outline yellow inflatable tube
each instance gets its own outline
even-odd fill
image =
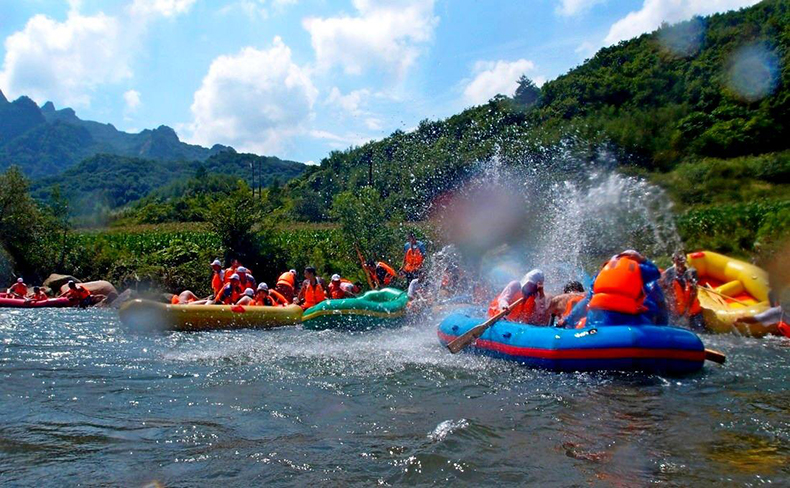
[[[136,299],[123,304],[119,311],[121,321],[128,327],[136,329],[164,329],[182,331],[189,331],[252,328],[269,328],[297,324],[301,321],[302,309],[297,304],[284,307],[225,305],[171,305],[148,300]]]
[[[776,332],[760,324],[735,324],[738,318],[755,315],[769,309],[769,289],[768,273],[757,266],[709,251],[702,251],[689,254],[688,259],[689,266],[696,268],[700,279],[700,286],[698,296],[707,328],[715,333],[728,333],[732,332],[759,337],[766,334]]]

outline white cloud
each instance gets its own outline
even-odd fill
[[[130,12],[134,15],[143,16],[161,16],[169,18],[188,12],[196,0],[135,0],[130,8]]]
[[[358,15],[323,18],[308,18],[303,21],[303,26],[310,34],[318,65],[322,70],[338,65],[348,74],[361,74],[373,65],[402,77],[421,53],[423,46],[432,39],[439,18],[434,15],[434,0],[352,0]]]
[[[313,129],[315,130],[310,130],[308,134],[313,138],[316,139],[328,141],[329,148],[342,149],[351,146],[359,146],[364,144],[372,139],[371,137],[363,136],[358,134],[348,133],[341,135],[325,130]]]
[[[517,81],[522,74],[527,74],[536,70],[533,62],[525,59],[520,59],[510,62],[501,60],[497,61],[478,61],[473,68],[474,78],[466,84],[463,93],[464,101],[469,104],[478,105],[486,102],[496,95],[501,94],[510,96],[514,93],[518,85]],[[540,85],[546,80],[542,77],[532,77],[535,82]]]
[[[121,26],[116,19],[100,13],[94,16],[83,16],[72,9],[63,23],[42,15],[36,15],[29,20],[23,29],[5,39],[5,56],[0,74],[0,88],[15,97],[24,94],[30,96],[38,102],[53,99],[69,105],[84,106],[89,104],[92,92],[100,85],[118,82],[131,76],[130,59],[130,50],[123,47],[127,44]]]
[[[269,154],[280,151],[289,138],[305,131],[305,123],[313,117],[312,108],[318,93],[312,82],[306,69],[295,64],[291,58],[291,50],[276,36],[270,49],[261,50],[250,47],[243,48],[238,54],[221,56],[213,60],[200,88],[195,92],[192,107],[193,121],[190,125],[193,141],[205,145],[220,143],[232,145],[240,150]]]
[[[140,94],[137,90],[132,89],[127,91],[123,94],[123,98],[126,106],[126,110],[130,112],[134,112],[139,107],[141,103]]]
[[[377,131],[382,129],[383,125],[381,120],[375,117],[367,117],[365,120],[365,125],[369,130],[373,130]]]
[[[607,0],[558,0],[559,4],[556,9],[557,13],[563,16],[572,16],[577,15],[586,11],[593,7],[593,6],[604,2]]]
[[[364,100],[366,100],[370,97],[371,93],[368,89],[355,90],[344,96],[337,87],[333,87],[327,100],[328,103],[341,109],[347,114],[355,116],[358,116],[364,113],[360,107]]]
[[[641,10],[631,12],[611,26],[609,32],[604,41],[605,45],[611,45],[623,40],[629,39],[654,30],[658,28],[662,22],[675,23],[689,19],[696,15],[707,15],[754,5],[760,0],[644,0]]]

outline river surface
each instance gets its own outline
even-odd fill
[[[0,486],[123,485],[212,486],[445,485],[452,481],[460,485],[623,486],[789,485],[790,481],[790,397],[788,383],[790,348],[780,339],[755,340],[730,336],[704,336],[705,345],[727,353],[729,362],[723,367],[708,363],[703,372],[686,378],[617,374],[570,374],[528,370],[512,363],[464,354],[452,356],[436,342],[436,321],[368,333],[313,332],[291,327],[277,330],[136,335],[125,330],[112,310],[0,310]]]

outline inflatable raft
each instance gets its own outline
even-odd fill
[[[52,298],[44,300],[33,301],[15,298],[10,298],[6,297],[0,297],[0,308],[36,308],[69,307],[73,305],[68,298]]]
[[[602,370],[637,371],[651,373],[686,374],[701,370],[706,356],[702,341],[692,331],[666,326],[613,326],[579,329],[563,329],[551,327],[540,327],[505,321],[501,321],[488,328],[478,340],[469,347],[472,352],[517,361],[530,367],[560,371],[598,371]],[[485,321],[485,317],[476,317],[457,313],[449,316],[440,324],[438,332],[439,339],[444,345]]]
[[[283,307],[225,305],[174,305],[140,299],[135,299],[123,304],[119,311],[120,319],[126,326],[137,330],[156,329],[164,329],[180,331],[192,331],[249,328],[270,328],[298,324],[303,311],[297,304]]]
[[[306,310],[302,316],[303,328],[308,329],[318,330],[331,329],[364,330],[378,327],[397,325],[405,315],[408,297],[406,292],[392,288],[386,288],[379,290],[370,290],[358,298],[336,299],[326,300]]]
[[[697,269],[699,280],[698,297],[706,326],[711,332],[722,333],[734,332],[758,337],[770,333],[776,333],[775,327],[769,327],[759,324],[735,324],[738,318],[755,315],[769,309],[769,285],[767,272],[756,266],[709,251],[688,254],[688,265]]]

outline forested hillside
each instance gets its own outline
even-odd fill
[[[539,88],[523,77],[515,96],[497,96],[489,102],[440,121],[423,121],[416,130],[406,133],[399,131],[382,140],[330,154],[322,163],[286,188],[294,203],[294,217],[304,220],[328,219],[334,194],[370,184],[380,193],[389,209],[404,209],[408,219],[422,219],[431,200],[480,169],[478,163],[498,155],[505,165],[560,166],[563,171],[588,163],[614,165],[627,172],[642,174],[668,189],[684,213],[715,205],[739,206],[764,200],[770,202],[790,200],[790,167],[788,127],[790,107],[790,1],[767,0],[753,7],[676,24],[605,49],[578,67]],[[754,240],[762,221],[755,223],[750,238]],[[767,213],[786,206],[767,205]],[[790,224],[790,213],[779,216]]]

